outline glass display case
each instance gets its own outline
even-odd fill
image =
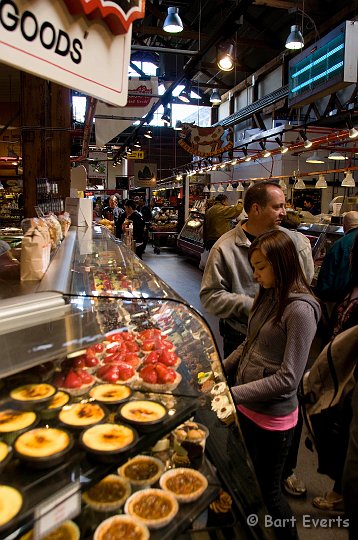
[[[343,227],[339,225],[323,224],[307,224],[303,223],[296,229],[306,236],[310,240],[314,262],[314,275],[312,283],[313,287],[316,284],[319,271],[321,267],[324,258],[335,241],[339,239],[344,234]]]
[[[178,248],[185,254],[193,256],[200,259],[201,254],[204,249],[203,233],[204,215],[205,215],[204,211],[198,210],[191,210],[188,218],[185,222],[183,227],[178,236]]]
[[[72,229],[53,260],[48,273],[34,293],[0,301],[0,346],[3,354],[0,369],[0,447],[1,489],[10,489],[19,497],[6,516],[0,506],[0,536],[4,539],[21,538],[34,527],[34,537],[39,538],[65,519],[75,520],[82,538],[92,538],[95,530],[103,520],[116,514],[148,512],[147,499],[159,496],[161,514],[163,498],[173,511],[159,529],[154,515],[149,525],[151,539],[174,539],[184,531],[203,529],[210,535],[219,529],[226,538],[255,539],[273,538],[271,530],[264,527],[264,509],[254,475],[240,433],[235,410],[212,334],[203,318],[127,248],[118,242],[105,228],[94,226],[89,229]],[[83,496],[109,475],[118,471],[130,490],[115,510],[105,507],[100,510]],[[154,459],[160,472],[152,476],[142,464],[138,477],[125,476],[129,459]],[[181,473],[187,486],[180,498],[175,491],[176,479]],[[245,518],[253,513],[258,515],[258,523],[250,528]],[[142,503],[130,504],[133,496],[142,497]]]

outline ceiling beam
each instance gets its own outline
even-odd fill
[[[147,35],[164,36],[172,40],[177,39],[188,39],[195,40],[199,41],[199,36],[201,40],[207,40],[209,36],[206,34],[200,33],[200,34],[196,31],[188,30],[184,30],[177,34],[170,34],[162,28],[154,26],[146,26],[142,25],[137,27],[136,28],[133,37],[135,38],[137,34],[141,35],[142,34]]]
[[[297,6],[297,2],[296,1],[288,0],[254,0],[253,5],[268,7],[274,8],[283,9],[287,10],[291,8],[295,8]]]

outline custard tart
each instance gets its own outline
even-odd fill
[[[57,390],[53,385],[46,383],[41,383],[37,384],[27,384],[16,388],[11,391],[10,394],[11,399],[19,406],[22,407],[38,408],[45,407],[55,394]]]
[[[58,416],[61,423],[69,427],[76,429],[82,429],[100,422],[104,420],[106,416],[106,411],[101,405],[93,403],[89,403],[77,403],[63,407]]]
[[[129,398],[132,392],[128,386],[120,384],[100,384],[91,389],[89,393],[90,397],[98,402],[102,402],[109,405],[114,404],[118,404],[124,401]]]
[[[11,444],[18,435],[27,429],[34,426],[38,419],[36,413],[32,411],[20,411],[12,409],[7,409],[0,412],[0,436],[10,444]]]
[[[73,445],[73,440],[69,433],[61,429],[53,428],[36,428],[19,435],[14,444],[15,455],[22,460],[38,466],[48,467],[58,464],[62,459],[71,449]]]
[[[6,485],[0,485],[0,528],[8,523],[18,514],[21,509],[23,503],[23,499],[21,493],[16,489],[10,486]]]
[[[121,418],[125,421],[133,424],[143,429],[144,428],[153,426],[163,421],[167,415],[167,409],[161,403],[150,400],[133,400],[124,404],[119,408],[118,412]]]
[[[55,529],[42,538],[42,540],[79,540],[80,536],[80,532],[79,528],[76,523],[70,520],[68,520],[63,522],[60,526]],[[34,540],[33,530],[29,531],[29,532],[22,536],[20,540]]]
[[[102,423],[87,429],[81,434],[80,441],[86,450],[99,454],[111,454],[125,451],[136,442],[136,433],[132,428],[122,425],[107,423]]]

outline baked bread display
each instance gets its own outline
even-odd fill
[[[89,393],[90,397],[99,402],[102,402],[108,404],[118,404],[124,401],[130,397],[132,391],[128,386],[119,384],[111,384],[100,384],[92,388]]]
[[[34,426],[38,419],[36,413],[32,411],[20,411],[12,409],[7,409],[0,412],[0,436],[10,444],[11,444],[18,434],[29,428]]]
[[[52,398],[56,394],[56,389],[53,385],[46,383],[41,383],[37,384],[28,384],[18,387],[14,389],[10,392],[10,396],[13,401],[17,403],[18,406],[24,407],[29,406],[27,407],[33,408],[37,406],[45,406]]]
[[[79,528],[75,522],[67,520],[58,527],[49,533],[42,537],[42,540],[79,540],[80,536],[80,532]],[[20,538],[20,540],[34,540],[33,529]]]
[[[73,445],[73,440],[70,434],[63,430],[55,428],[35,428],[18,436],[14,444],[15,453],[21,460],[40,465],[49,466],[57,464],[59,460],[62,460],[63,456],[69,452]]]
[[[16,489],[10,486],[6,485],[0,485],[0,527],[8,523],[18,514],[21,509],[23,502],[23,498],[20,492]]]
[[[107,423],[103,423],[89,428],[84,431],[80,439],[83,446],[89,451],[100,454],[121,452],[126,450],[136,442],[136,433],[132,428],[122,425]]]
[[[84,492],[82,496],[83,501],[95,510],[105,512],[115,511],[121,508],[131,493],[130,483],[126,479],[113,474],[111,474],[102,479],[101,481]]]
[[[102,406],[94,403],[78,403],[63,407],[58,416],[60,422],[71,428],[79,429],[96,424],[104,420],[106,416],[106,412]]]
[[[133,486],[149,486],[158,481],[164,469],[164,465],[161,460],[151,456],[139,455],[128,461],[118,469],[118,473],[123,477],[129,480]]]
[[[121,418],[125,421],[143,428],[155,425],[163,421],[167,415],[167,409],[160,403],[153,400],[133,400],[126,403],[121,406],[118,411]]]
[[[208,486],[208,482],[205,476],[195,469],[183,468],[177,468],[166,471],[160,478],[160,484],[161,488],[170,492],[174,495],[179,502],[184,503],[192,502],[198,499],[204,492]]]
[[[138,491],[130,496],[125,505],[125,512],[134,517],[139,519],[150,528],[156,529],[161,528],[169,524],[176,515],[179,508],[177,500],[172,493],[159,489],[149,488]]]
[[[97,528],[94,534],[93,540],[148,540],[150,535],[147,527],[138,520],[133,517],[126,515],[117,515],[109,518],[102,522]]]

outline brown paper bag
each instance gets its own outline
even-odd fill
[[[22,239],[21,262],[21,280],[41,280],[48,267],[50,260],[50,250],[51,248],[48,227],[38,227],[30,228]]]

